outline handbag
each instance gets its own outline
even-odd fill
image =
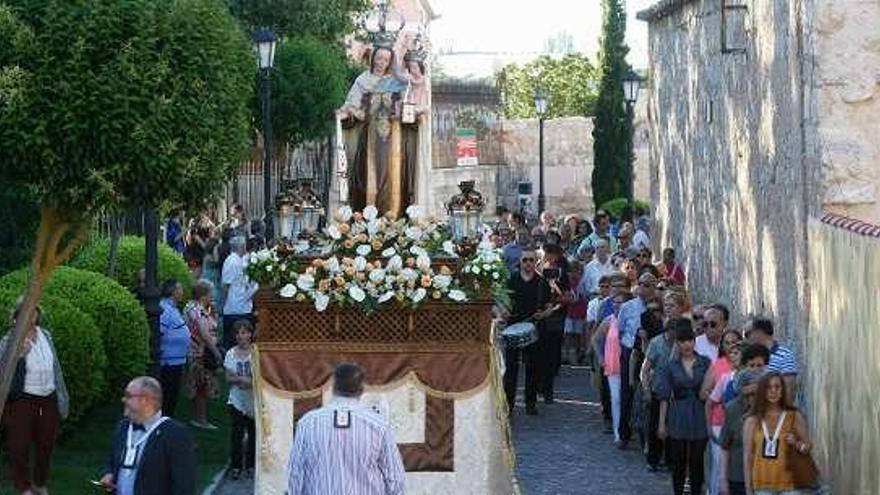
[[[792,476],[793,486],[797,489],[803,489],[816,488],[819,482],[819,470],[811,454],[809,453],[804,454],[792,448],[786,460],[786,466]]]

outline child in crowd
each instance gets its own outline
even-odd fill
[[[230,468],[229,477],[234,480],[239,479],[242,475],[242,467],[246,477],[252,476],[255,463],[255,429],[253,387],[251,357],[253,330],[251,323],[246,320],[238,320],[232,326],[237,345],[226,352],[224,367],[227,379],[230,385],[228,402],[232,425],[231,429]],[[242,466],[243,457],[242,450],[245,431],[247,435],[247,452],[246,463]]]
[[[563,354],[563,362],[583,364],[585,357],[585,329],[588,300],[587,295],[578,292],[578,286],[583,273],[583,264],[579,261],[573,261],[570,266],[569,278],[570,278],[569,289],[566,294],[565,299],[567,313],[564,325],[565,346]]]

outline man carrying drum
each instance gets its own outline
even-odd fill
[[[546,281],[536,273],[537,254],[534,247],[530,246],[523,249],[520,256],[518,270],[512,273],[508,285],[512,293],[512,313],[507,319],[508,326],[502,334],[505,342],[505,371],[503,379],[510,414],[512,414],[515,401],[519,370],[519,361],[521,357],[525,367],[525,392],[526,414],[536,415],[537,390],[540,378],[538,372],[539,345],[535,323],[547,317],[551,311],[544,309],[550,299],[550,290]]]

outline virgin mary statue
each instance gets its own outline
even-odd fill
[[[415,146],[408,142],[418,136],[411,131],[417,127],[416,119],[406,125],[400,118],[407,103],[418,90],[412,86],[422,83],[422,79],[403,71],[390,45],[374,45],[370,60],[370,68],[358,76],[351,88],[344,104],[336,114],[342,122],[346,158],[349,165],[348,176],[349,205],[356,210],[361,210],[368,205],[375,205],[381,214],[390,213],[396,217],[401,217],[409,204],[414,204],[416,160]]]

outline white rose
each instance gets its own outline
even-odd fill
[[[365,292],[361,288],[357,286],[351,286],[348,292],[350,297],[357,302],[363,302],[366,296]]]
[[[485,263],[492,263],[497,261],[498,257],[497,253],[493,251],[487,251],[482,251],[480,255],[481,260]]]
[[[386,302],[393,298],[395,294],[394,291],[388,291],[383,294],[378,298],[378,302],[381,304]]]
[[[363,271],[366,269],[367,261],[363,256],[357,256],[354,260],[354,266],[357,271]]]
[[[367,231],[370,236],[374,236],[380,230],[381,226],[380,221],[376,219],[373,219],[368,222],[366,227]]]
[[[441,275],[436,275],[433,279],[433,286],[438,289],[442,290],[448,288],[452,281],[452,277],[448,275],[444,275],[440,274]]]
[[[314,304],[317,311],[322,312],[326,309],[330,301],[330,299],[328,295],[321,293],[316,293],[314,297]]]
[[[271,266],[273,265],[266,265],[265,268],[266,272],[272,272],[273,267]]]
[[[421,301],[426,296],[427,292],[425,288],[420,287],[414,291],[410,297],[413,302],[417,303]]]
[[[297,242],[294,246],[294,252],[298,254],[304,253],[305,252],[309,250],[310,246],[308,241],[302,240]]]
[[[431,268],[431,260],[429,256],[425,255],[419,255],[416,261],[417,265],[421,270],[426,271]]]
[[[415,205],[410,205],[405,211],[407,216],[412,220],[414,220],[422,217],[423,213],[419,207]]]
[[[422,239],[423,233],[420,228],[414,226],[410,226],[405,229],[405,236],[414,241],[418,241]]]
[[[342,235],[338,228],[337,229],[336,225],[330,225],[326,230],[326,232],[329,237],[334,240],[338,240],[340,239]]]
[[[388,258],[395,255],[396,253],[396,249],[392,247],[389,247],[382,251],[381,255],[386,258]]]
[[[338,273],[340,270],[340,264],[338,259],[335,255],[327,260],[326,268],[328,272],[333,273]]]
[[[387,270],[393,272],[397,272],[401,270],[403,266],[403,261],[400,256],[395,254],[389,259],[387,266]]]
[[[296,286],[292,284],[287,284],[280,290],[279,295],[284,298],[291,298],[295,296],[297,292]]]
[[[369,280],[375,284],[381,283],[385,281],[385,270],[381,269],[375,269],[370,272],[368,276]]]
[[[456,248],[454,243],[450,240],[447,240],[443,242],[442,247],[443,251],[449,255],[450,256],[456,256]]]
[[[454,289],[449,291],[448,296],[451,299],[457,302],[464,302],[467,298],[466,294],[462,291],[458,289]]]
[[[344,205],[338,208],[336,218],[341,222],[347,222],[351,219],[353,212],[349,205]]]
[[[363,209],[363,217],[368,221],[375,220],[378,216],[378,211],[376,207],[372,205],[370,205]]]
[[[494,251],[495,247],[493,243],[489,240],[485,239],[480,242],[478,246],[478,250],[489,250]]]
[[[480,271],[479,267],[476,265],[475,265],[471,268],[471,272],[476,275],[479,275]]]
[[[401,270],[401,275],[405,280],[409,281],[413,281],[417,279],[419,275],[416,271],[410,268],[405,268]]]
[[[500,276],[498,272],[493,272],[492,274],[492,278],[495,280],[498,280]]]
[[[369,255],[372,249],[371,245],[367,244],[360,244],[356,249],[356,253],[361,256],[365,256]]]
[[[411,246],[410,249],[410,253],[411,253],[416,256],[422,256],[422,255],[426,256],[428,255],[427,251],[423,248],[419,246]]]
[[[313,276],[308,274],[300,274],[297,279],[297,283],[296,284],[298,288],[304,291],[309,291],[313,289],[315,281]]]

